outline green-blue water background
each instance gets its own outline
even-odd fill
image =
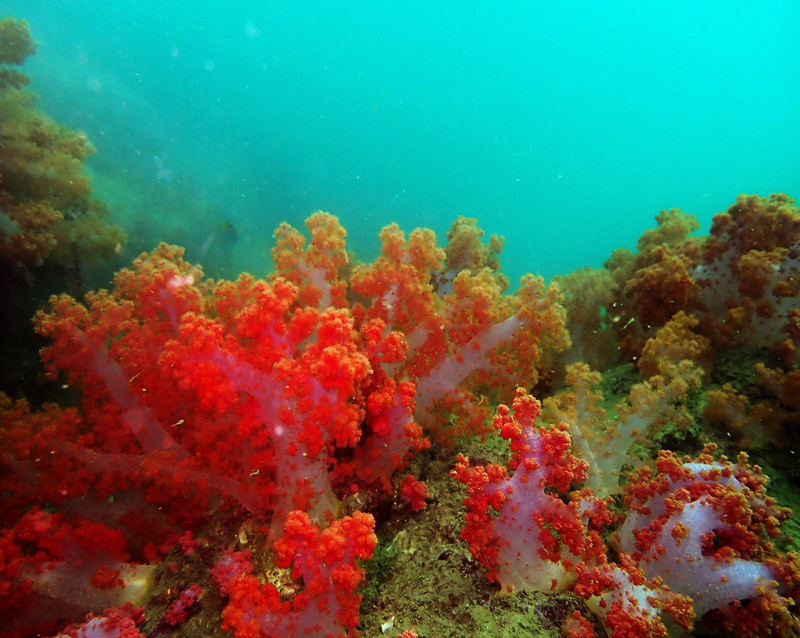
[[[149,249],[159,238],[188,245],[190,260],[205,262],[227,277],[247,268],[259,276],[268,270],[273,228],[283,220],[298,226],[317,208],[338,214],[349,233],[349,246],[366,259],[377,254],[379,228],[394,220],[404,228],[433,227],[441,240],[456,215],[476,216],[487,232],[506,235],[503,267],[513,280],[528,271],[550,276],[587,265],[599,266],[615,247],[630,247],[662,208],[678,207],[698,215],[706,232],[712,215],[730,205],[738,193],[800,192],[800,3],[796,2],[437,2],[433,1],[271,2],[17,0],[3,2],[3,13],[28,20],[39,51],[25,66],[44,110],[69,126],[83,130],[99,150],[90,163],[99,196],[107,199],[130,232],[132,249]]]

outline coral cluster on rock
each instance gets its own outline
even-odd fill
[[[4,396],[0,404],[4,502],[0,568],[9,636],[59,630],[66,620],[86,622],[63,631],[83,636],[103,624],[136,635],[227,630],[246,636],[377,634],[379,610],[403,610],[403,635],[439,626],[419,609],[409,613],[403,600],[382,598],[407,575],[370,570],[395,554],[385,544],[437,542],[473,555],[480,567],[438,575],[503,607],[520,594],[555,597],[550,630],[589,636],[595,621],[613,636],[660,636],[701,627],[738,635],[783,635],[799,629],[800,564],[784,531],[790,511],[768,494],[767,476],[742,454],[734,464],[715,451],[735,440],[722,429],[750,432],[770,423],[770,437],[738,436],[756,454],[784,439],[796,420],[791,296],[796,210],[784,195],[766,200],[742,196],[732,212],[717,218],[710,238],[686,238],[687,218],[674,210],[658,217],[659,226],[639,243],[644,254],[612,259],[608,276],[579,272],[551,286],[529,275],[511,293],[499,271],[499,239],[485,246],[475,220],[457,220],[443,248],[429,229],[404,234],[395,223],[381,231],[382,253],[370,264],[348,254],[345,229],[328,212],[311,215],[304,233],[285,224],[276,231],[273,274],[261,281],[245,273],[232,281],[207,279],[179,248],[162,245],[116,275],[112,287],[79,299],[60,294],[36,318],[36,327],[51,343],[41,354],[50,375],[80,392],[76,406],[45,405],[38,409]],[[680,256],[686,275],[672,311],[647,309],[648,285],[662,302],[677,290],[657,265],[665,252]],[[725,364],[725,356],[749,352],[758,397]],[[749,265],[761,255],[771,267],[760,288],[753,288]],[[467,486],[461,547],[457,481]],[[607,291],[587,295],[579,313],[574,297],[598,283]],[[761,325],[757,338],[740,333],[744,319]],[[725,221],[749,213],[747,225]],[[579,359],[590,351],[596,371]]]

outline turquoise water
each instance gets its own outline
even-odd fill
[[[283,220],[298,225],[317,208],[337,214],[349,232],[349,245],[366,258],[375,255],[379,228],[394,220],[407,230],[426,225],[443,237],[455,215],[477,216],[486,232],[506,235],[503,268],[514,280],[528,270],[548,276],[585,266],[599,266],[616,246],[630,247],[662,208],[679,207],[700,217],[703,228],[741,192],[800,194],[800,5],[796,2],[430,2],[224,2],[56,0],[4,1],[4,13],[27,20],[39,47],[24,68],[48,113],[69,126],[85,131],[99,151],[91,161],[99,196],[108,198],[133,235],[133,246],[163,238],[189,245],[189,259],[264,272],[273,228]]]

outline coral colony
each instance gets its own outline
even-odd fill
[[[182,248],[162,244],[117,273],[110,288],[75,297],[57,294],[34,319],[46,373],[72,390],[72,402],[37,404],[0,394],[0,607],[2,636],[126,637],[158,635],[356,636],[367,610],[360,602],[386,521],[407,521],[444,516],[424,479],[436,463],[447,466],[436,489],[459,493],[465,507],[433,530],[455,529],[476,567],[446,576],[490,584],[492,601],[539,591],[572,605],[551,624],[551,635],[631,637],[683,635],[695,628],[720,636],[783,636],[799,632],[800,564],[785,536],[789,511],[770,496],[767,476],[743,454],[728,459],[719,448],[789,447],[800,409],[800,304],[800,212],[785,195],[741,196],[727,212],[716,215],[708,237],[691,236],[695,220],[677,210],[663,211],[634,254],[618,250],[602,269],[578,271],[549,284],[527,275],[512,293],[499,267],[500,239],[485,242],[475,220],[459,218],[441,248],[431,230],[384,227],[379,258],[365,264],[347,252],[344,227],[328,212],[309,216],[305,234],[285,224],[276,229],[271,275],[214,281],[185,259]],[[18,190],[2,184],[3,260],[34,265],[54,254],[63,238],[48,231],[57,203],[37,198],[32,180],[46,162],[13,140],[31,134],[28,107],[20,107],[17,129],[3,120],[4,166],[18,153]],[[364,635],[424,636],[424,619],[408,615],[359,629]],[[601,392],[603,375],[622,360],[637,376],[616,405]],[[747,369],[749,387],[719,372],[731,354],[757,352]],[[4,104],[19,98],[22,82],[6,69]],[[181,582],[180,563],[200,556],[206,569]],[[47,167],[54,179],[75,167],[58,163]],[[22,23],[4,21],[3,29],[17,36]],[[460,452],[467,447],[486,452],[473,460]]]

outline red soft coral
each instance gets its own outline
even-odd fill
[[[266,638],[300,635],[309,636],[357,636],[352,629],[357,625],[360,595],[355,592],[364,580],[364,573],[357,561],[371,558],[377,543],[373,516],[359,512],[335,521],[321,532],[304,511],[292,511],[286,519],[283,536],[275,542],[276,565],[290,570],[291,579],[303,583],[303,588],[288,601],[273,584],[262,584],[252,575],[235,570],[230,581],[223,583],[230,600],[223,613],[223,627],[234,632],[236,638],[255,636]]]
[[[582,519],[581,503],[575,500],[566,503],[561,497],[574,484],[585,480],[587,465],[570,454],[570,439],[564,428],[536,426],[540,403],[520,388],[513,404],[514,413],[505,405],[499,406],[494,425],[510,443],[512,458],[508,467],[515,472],[510,477],[505,467],[494,464],[470,467],[469,460],[460,455],[452,476],[468,486],[468,496],[464,501],[469,510],[461,537],[470,544],[470,551],[489,571],[488,576],[510,591],[518,588],[538,591],[563,590],[574,581],[575,575],[571,568],[577,561],[598,550],[596,533],[588,529]]]

